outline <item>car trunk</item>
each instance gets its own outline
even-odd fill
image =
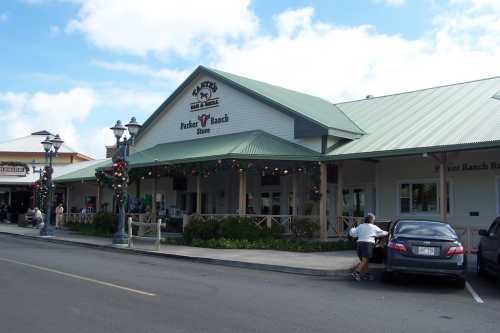
[[[403,255],[405,256],[419,258],[445,259],[451,257],[447,255],[447,254],[450,247],[455,245],[456,241],[455,239],[431,237],[425,237],[419,236],[418,238],[410,236],[405,235],[401,235],[396,238],[398,242],[403,243],[407,246],[407,251]]]

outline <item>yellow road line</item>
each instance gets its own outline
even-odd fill
[[[0,257],[0,261],[2,261],[20,265],[36,269],[53,273],[85,281],[105,286],[119,289],[138,294],[149,296],[156,296],[156,294],[143,291],[122,286],[111,283],[73,274],[60,271],[53,269],[35,265],[14,260]]]

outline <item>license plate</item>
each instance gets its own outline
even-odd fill
[[[436,256],[438,251],[438,248],[432,247],[425,247],[419,246],[417,247],[416,248],[417,252],[416,250],[417,255],[426,256]]]

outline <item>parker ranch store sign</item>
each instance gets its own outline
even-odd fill
[[[218,107],[220,104],[220,98],[215,95],[218,90],[216,82],[207,80],[202,82],[193,89],[192,96],[197,100],[190,104],[190,112],[195,112]],[[211,125],[223,124],[229,122],[229,117],[227,113],[222,116],[215,116],[207,112],[201,114],[198,114],[195,120],[190,120],[180,123],[180,130],[194,130],[197,135],[209,134],[211,130]]]

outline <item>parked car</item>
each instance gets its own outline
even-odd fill
[[[493,222],[488,230],[480,229],[479,234],[481,237],[477,254],[477,273],[481,275],[491,274],[496,276],[500,285],[500,217],[497,217]]]
[[[457,234],[449,224],[435,221],[413,220],[399,220],[393,224],[390,231],[387,248],[386,261],[386,268],[384,274],[384,279],[391,280],[394,273],[405,273],[449,277],[453,279],[457,287],[461,288],[465,288],[466,259],[464,248],[459,241]]]

